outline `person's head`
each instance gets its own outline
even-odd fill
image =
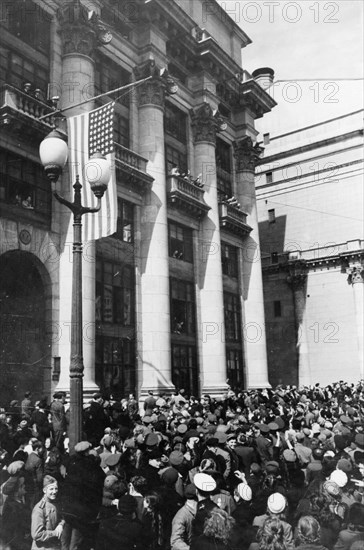
[[[54,445],[53,441],[51,437],[47,437],[44,442],[44,446],[46,450],[47,450],[51,449]]]
[[[251,487],[245,482],[243,482],[238,484],[235,488],[234,493],[234,499],[236,503],[243,502],[250,503],[252,499],[252,492]]]
[[[43,492],[45,497],[48,501],[52,502],[57,499],[58,489],[58,483],[56,479],[52,476],[47,475],[44,477],[43,484]]]
[[[296,539],[297,545],[312,544],[319,543],[320,539],[320,532],[321,530],[319,522],[312,516],[303,516],[298,520]]]
[[[257,535],[257,539],[259,543],[259,550],[286,550],[286,547],[284,539],[284,527],[282,521],[275,517],[271,517],[266,520],[263,525],[258,531]]]
[[[227,544],[229,538],[234,525],[235,521],[227,512],[223,510],[218,508],[214,508],[210,513],[205,520],[204,525],[203,533],[206,537],[211,538],[224,544]]]
[[[122,496],[119,498],[118,505],[118,510],[121,515],[131,518],[135,517],[137,508],[137,502],[135,498],[130,495],[127,494]]]
[[[284,514],[286,508],[287,502],[286,498],[280,493],[277,492],[272,494],[268,497],[267,506],[267,508],[268,514],[272,516],[276,516],[280,517],[281,514]]]
[[[154,491],[150,491],[144,498],[143,505],[144,503],[144,509],[148,512],[153,514],[158,512],[160,510],[162,503],[161,504],[161,499],[158,493]]]
[[[25,484],[25,478],[21,475],[19,476],[11,476],[3,486],[3,494],[9,497],[10,496],[17,500],[21,501],[26,493]]]
[[[358,503],[360,502],[355,502],[350,506],[348,514],[348,523],[350,523],[355,529],[359,529],[363,531],[364,531],[364,504]]]
[[[144,496],[146,494],[147,486],[147,481],[145,477],[141,476],[133,476],[130,480],[129,486],[130,494],[133,494],[133,492],[136,492]]]

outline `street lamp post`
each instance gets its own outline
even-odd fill
[[[70,414],[68,431],[70,451],[73,452],[74,446],[82,439],[83,384],[82,380],[84,368],[83,360],[82,307],[82,216],[87,213],[94,213],[100,210],[102,197],[107,188],[110,177],[110,169],[108,161],[97,152],[93,155],[83,168],[94,194],[97,198],[97,206],[93,208],[82,206],[81,199],[81,187],[78,175],[73,186],[74,192],[73,202],[68,201],[57,193],[55,185],[67,161],[68,153],[68,148],[62,134],[54,129],[40,144],[40,158],[46,173],[52,185],[52,190],[56,200],[69,208],[73,214],[73,261],[72,286],[71,342],[70,365],[69,369],[70,385]]]

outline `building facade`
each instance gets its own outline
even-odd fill
[[[279,135],[265,134],[264,155],[260,162],[256,179],[259,225],[261,240],[269,377],[272,386],[281,383],[298,385],[327,384],[340,380],[356,382],[364,377],[363,360],[363,284],[364,264],[363,233],[363,110],[361,109]]]
[[[221,394],[228,387],[263,387],[268,385],[262,280],[254,176],[260,149],[256,143],[255,120],[271,110],[276,103],[254,78],[241,68],[241,49],[251,41],[215,2],[178,0],[166,2],[159,0],[128,2],[26,0],[12,3],[1,1],[1,147],[0,220],[1,242],[1,401],[19,397],[27,389],[38,397],[69,388],[71,298],[72,290],[72,222],[70,212],[55,201],[39,160],[38,145],[54,126],[65,128],[65,118],[88,110],[116,98],[114,131],[118,204],[118,225],[115,235],[83,244],[83,385],[86,396],[98,388],[118,398],[135,391],[141,396],[149,389],[169,392],[182,387],[189,393]],[[65,170],[57,185],[65,197],[70,195],[72,185]],[[92,99],[111,90],[133,83],[119,94]]]

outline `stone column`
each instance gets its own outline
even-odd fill
[[[209,103],[205,103],[191,112],[192,126],[194,145],[194,174],[201,174],[205,192],[204,197],[205,201],[211,209],[201,222],[199,254],[198,260],[200,264],[198,284],[200,309],[200,336],[202,340],[200,362],[200,368],[201,392],[213,395],[221,395],[227,388],[224,311],[222,272],[220,244],[220,227],[217,188],[216,166],[215,159],[216,133],[218,129],[218,122]]]
[[[242,282],[244,311],[243,309],[244,329],[244,350],[246,377],[246,388],[258,388],[269,387],[266,342],[262,273],[255,186],[254,176],[256,163],[262,150],[257,145],[253,145],[252,139],[248,136],[244,136],[240,141],[234,143],[234,153],[236,161],[236,180],[237,198],[243,211],[248,215],[247,222],[252,229],[250,234],[243,242],[243,265]]]
[[[297,358],[298,380],[299,386],[308,385],[312,384],[312,378],[310,362],[309,348],[307,334],[305,317],[304,317],[306,301],[307,273],[306,262],[299,260],[289,263],[289,274],[287,277],[287,281],[291,287],[293,292],[296,332],[296,346]]]
[[[363,307],[364,301],[364,266],[359,262],[350,265],[347,271],[348,275],[348,284],[352,285],[354,296],[356,329],[357,333],[358,351],[358,362],[360,379],[364,379],[364,348],[363,344],[364,324],[364,311]]]
[[[141,359],[141,398],[150,390],[158,391],[163,390],[168,392],[174,390],[171,378],[171,365],[169,277],[168,232],[164,132],[164,85],[152,63],[147,63],[136,70],[137,80],[150,76],[154,77],[138,88],[139,124],[139,154],[148,160],[147,171],[155,179],[152,188],[144,196],[143,205],[141,209],[141,238],[140,255],[141,303],[138,322],[139,341],[141,345],[139,352]]]
[[[94,96],[95,71],[93,57],[93,51],[97,47],[98,33],[94,25],[88,22],[87,11],[77,1],[73,3],[66,3],[58,12],[62,42],[62,84],[61,107],[63,109]],[[60,209],[61,225],[61,231],[59,295],[60,325],[59,354],[61,358],[61,368],[60,379],[56,389],[69,392],[70,339],[71,329],[70,325],[72,301],[72,267],[73,217],[67,208],[54,201],[55,208]],[[82,267],[83,315],[82,331],[83,335],[83,360],[84,364],[83,381],[83,387],[84,397],[98,390],[95,379],[95,242],[83,243]],[[72,201],[71,186],[75,182],[70,182],[65,168],[62,180],[62,194]],[[91,110],[94,106],[93,101],[65,112],[67,117]],[[83,167],[77,167],[82,172]]]

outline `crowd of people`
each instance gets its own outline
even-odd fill
[[[60,392],[54,394],[52,404],[45,399],[34,403],[29,391],[20,403],[14,400],[0,410],[0,499],[1,526],[0,548],[6,550],[271,550],[364,550],[364,380],[354,385],[341,381],[324,387],[319,385],[301,388],[282,386],[272,389],[229,391],[221,398],[190,396],[182,389],[172,395],[149,393],[140,405],[133,395],[119,401],[105,398],[98,392],[84,407],[83,436],[73,449],[69,449],[67,432],[68,422],[66,395]]]

